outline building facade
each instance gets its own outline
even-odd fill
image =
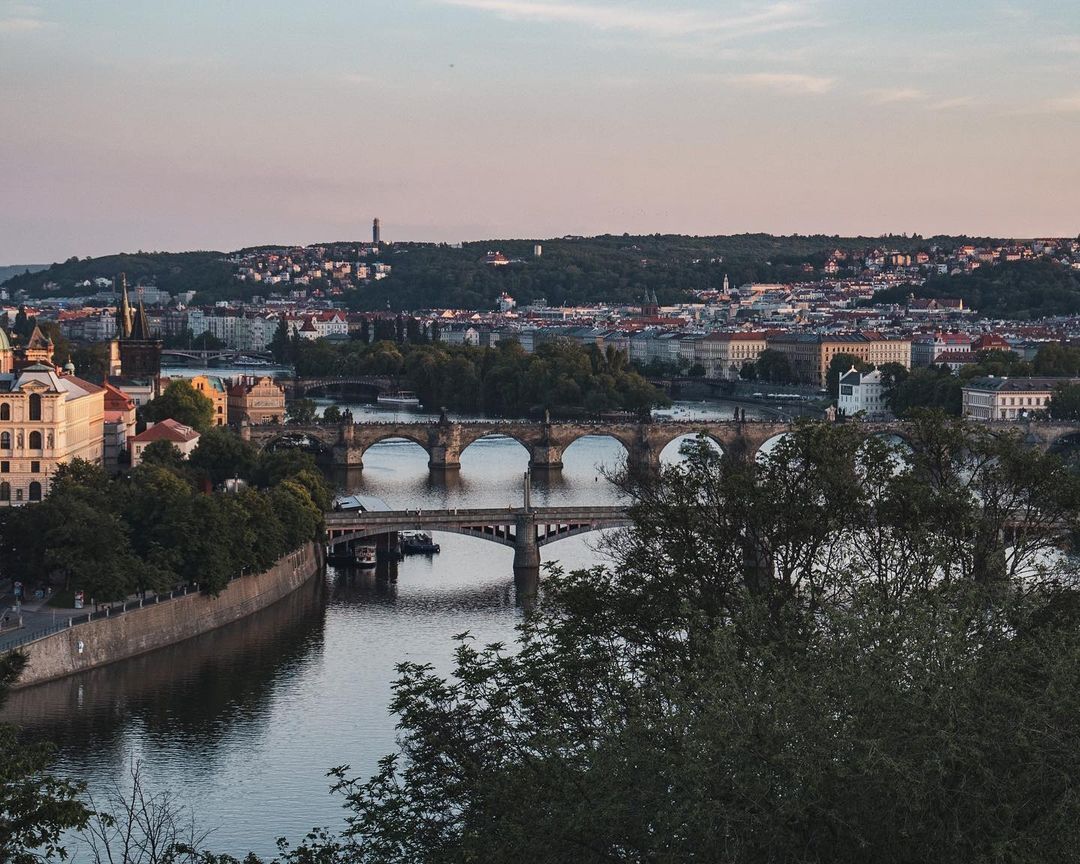
[[[857,358],[867,364],[879,367],[887,363],[896,363],[906,368],[911,368],[911,341],[909,337],[889,336],[873,331],[827,334],[784,333],[768,338],[768,347],[781,352],[787,357],[796,381],[801,384],[824,387],[829,366],[836,355],[845,354]]]
[[[194,389],[213,402],[213,425],[226,425],[228,421],[228,397],[226,385],[220,377],[215,376],[199,375],[190,379],[190,383]]]
[[[853,366],[849,371],[840,377],[837,404],[837,411],[844,416],[863,415],[866,419],[879,420],[889,419],[891,415],[887,405],[885,392],[880,371],[876,370],[866,373],[861,373]]]
[[[227,391],[228,407],[228,420],[230,424],[238,425],[245,422],[255,425],[283,422],[285,417],[285,392],[271,377],[244,377],[236,381]]]
[[[156,423],[150,423],[145,430],[131,439],[131,463],[133,468],[140,464],[146,449],[151,444],[158,441],[168,442],[178,449],[186,459],[197,445],[200,438],[199,433],[191,427],[169,418]]]
[[[35,363],[15,373],[0,374],[0,507],[42,500],[48,493],[50,480],[60,465],[77,458],[99,465],[103,457],[104,390],[72,375],[58,375],[53,367]]]
[[[1077,383],[1078,379],[1053,377],[1035,378],[989,377],[972,379],[962,387],[962,415],[966,418],[981,420],[1017,420],[1024,419],[1048,410],[1050,401],[1057,387],[1066,384]]]

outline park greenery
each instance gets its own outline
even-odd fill
[[[893,445],[850,424],[804,423],[758,460],[734,446],[721,456],[703,441],[689,447],[685,464],[622,484],[632,500],[633,529],[609,541],[610,565],[579,572],[549,571],[540,604],[519,626],[516,646],[478,644],[468,633],[459,636],[450,677],[429,663],[402,662],[392,705],[399,718],[397,748],[368,780],[352,777],[347,766],[330,772],[349,816],[344,832],[314,831],[295,848],[283,842],[278,860],[290,864],[401,864],[417,862],[673,862],[890,864],[1077,861],[1080,842],[1080,644],[1080,564],[1066,551],[1080,515],[1080,481],[1056,457],[1025,447],[1020,438],[922,412],[911,419],[906,445]]]
[[[285,554],[320,536],[323,512],[331,506],[328,488],[309,455],[293,450],[259,453],[224,427],[209,429],[187,461],[169,442],[156,442],[146,449],[143,462],[125,476],[110,478],[100,467],[77,460],[58,469],[44,502],[30,507],[6,509],[0,513],[0,546],[3,575],[31,585],[50,585],[65,595],[78,590],[98,602],[120,600],[134,593],[194,584],[216,595],[237,574],[263,571]],[[235,477],[248,482],[247,487],[228,492],[202,491]]]
[[[549,410],[558,415],[592,415],[613,411],[647,412],[652,406],[666,403],[666,397],[628,365],[625,353],[611,348],[585,347],[565,339],[539,344],[533,354],[527,354],[519,343],[510,339],[488,349],[464,345],[394,343],[390,341],[333,343],[325,340],[294,340],[293,357],[299,377],[346,376],[388,377],[403,388],[414,391],[429,410],[445,409],[516,418]]]

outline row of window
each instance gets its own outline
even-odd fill
[[[1041,406],[1046,401],[1048,401],[1048,397],[1026,397],[1026,406]],[[1025,397],[1008,397],[1007,404],[1013,406],[1017,405],[1021,406],[1025,406]],[[1006,398],[1002,397],[1002,404],[1006,404]]]
[[[32,481],[25,490],[21,487],[14,489],[14,499],[11,484],[6,481],[0,481],[0,502],[11,502],[12,500],[19,502],[26,500],[32,502],[37,502],[42,500],[42,484],[37,481]]]
[[[41,472],[41,463],[37,460],[30,461],[30,467],[29,472],[35,474]],[[0,461],[0,474],[11,473],[11,462],[4,460],[6,461]]]
[[[28,448],[32,450],[41,450],[43,447],[43,439],[41,431],[31,431],[28,436]],[[12,433],[5,431],[0,433],[0,450],[12,450]]]
[[[40,394],[35,393],[30,395],[29,400],[29,420],[34,421],[40,421],[42,418],[42,399]],[[0,402],[0,421],[11,421],[11,402]]]

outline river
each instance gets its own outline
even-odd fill
[[[441,672],[451,670],[453,635],[468,630],[483,642],[512,640],[521,614],[514,595],[511,548],[460,535],[437,534],[441,554],[405,558],[393,582],[333,571],[271,608],[228,627],[155,653],[12,694],[1,718],[60,745],[57,772],[86,781],[99,796],[112,783],[123,780],[133,759],[141,760],[145,778],[154,789],[170,789],[213,834],[208,845],[220,852],[272,854],[277,836],[299,839],[312,826],[341,827],[345,813],[328,792],[327,769],[349,763],[355,775],[370,775],[379,757],[393,750],[395,718],[387,711],[396,664],[404,660],[433,663]],[[462,453],[460,471],[433,476],[419,445],[393,441],[378,443],[365,454],[364,467],[335,477],[339,489],[379,496],[395,509],[520,505],[528,453],[512,439],[494,438],[477,441]],[[603,478],[602,467],[617,467],[624,454],[614,439],[589,436],[565,449],[563,471],[534,482],[534,505],[615,503],[619,492]],[[543,547],[542,555],[570,569],[601,562],[596,535],[583,535]],[[677,405],[688,416],[731,416],[730,409],[698,403]],[[384,419],[394,413],[356,404],[349,405],[358,420]],[[661,457],[667,462],[679,458],[677,441]]]

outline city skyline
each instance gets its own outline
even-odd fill
[[[108,5],[0,2],[0,43],[7,86],[0,94],[0,178],[7,205],[0,215],[0,264],[36,263],[133,250],[232,249],[257,243],[301,243],[370,236],[371,216],[381,216],[384,239],[449,241],[610,233],[960,233],[1006,237],[1075,236],[1080,175],[1080,26],[1069,27],[1069,3],[859,4],[846,0],[729,3],[683,0],[667,11],[632,2],[517,0],[411,0],[386,8],[370,3],[191,4],[175,11],[121,0]]]

